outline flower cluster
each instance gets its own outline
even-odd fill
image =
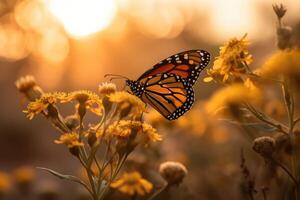
[[[272,54],[263,65],[259,67],[253,73],[248,66],[252,62],[252,58],[247,49],[249,44],[245,36],[240,39],[232,39],[220,48],[220,55],[216,58],[212,69],[207,70],[208,77],[203,80],[207,82],[214,80],[226,86],[215,93],[208,102],[206,106],[207,111],[216,113],[222,111],[229,110],[231,115],[225,117],[224,121],[240,126],[252,141],[252,150],[262,157],[265,162],[266,173],[262,176],[270,176],[266,183],[259,183],[271,187],[270,181],[276,178],[276,171],[278,167],[288,176],[293,183],[294,193],[290,193],[291,198],[297,199],[300,195],[299,182],[299,168],[297,155],[299,154],[299,139],[297,139],[295,128],[300,121],[297,110],[298,105],[296,99],[298,97],[297,90],[300,84],[300,53],[298,49],[294,48],[291,40],[292,34],[292,28],[283,25],[282,20],[288,10],[282,5],[274,5],[273,9],[277,17],[278,23],[276,31],[277,35],[277,43],[278,51]],[[255,183],[248,169],[245,165],[245,158],[242,152],[241,170],[246,182],[246,190],[250,199],[255,199],[254,196],[257,191],[255,187]],[[286,155],[290,158],[290,163],[285,162],[289,162]],[[272,96],[268,100],[266,96]],[[266,198],[266,194],[264,190],[264,198]]]
[[[234,38],[223,45],[220,49],[219,56],[215,60],[212,69],[207,70],[208,77],[204,79],[205,82],[209,82],[213,80],[220,82],[224,82],[224,83],[228,82],[231,77],[232,80],[239,78],[248,71],[248,66],[253,60],[251,55],[248,50],[249,43],[246,37],[248,35],[244,35],[241,39]]]
[[[114,182],[125,161],[131,152],[134,151],[139,144],[147,145],[153,142],[161,141],[162,137],[151,125],[142,121],[142,115],[146,110],[145,104],[139,98],[124,91],[117,91],[116,85],[109,83],[104,83],[99,86],[99,94],[86,90],[81,90],[68,93],[61,92],[47,93],[42,92],[38,95],[33,96],[32,88],[39,88],[32,77],[28,76],[19,79],[16,83],[17,87],[30,101],[25,112],[28,118],[32,119],[37,115],[41,114],[51,121],[54,127],[62,132],[58,139],[54,141],[57,144],[62,144],[66,146],[72,155],[78,159],[86,171],[89,183],[74,178],[70,176],[66,176],[52,170],[44,168],[43,169],[61,178],[78,182],[85,187],[93,198],[99,200],[103,199],[107,194],[112,182],[111,187],[118,187],[122,191],[126,192],[132,195],[136,193],[142,195],[150,192],[152,188],[152,184],[141,178],[138,173],[124,175],[124,180],[121,184],[121,180]],[[59,108],[68,103],[74,105],[75,112],[70,115],[64,116],[61,112]],[[99,120],[96,123],[88,122],[88,118],[84,116],[89,112],[94,113],[94,117]],[[131,187],[127,188],[126,184],[130,184],[136,180],[136,184]],[[103,184],[104,180],[108,182],[104,188]],[[101,153],[103,148],[106,148],[106,152]]]

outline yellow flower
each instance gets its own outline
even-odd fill
[[[287,50],[285,51],[279,51],[273,54],[259,70],[258,73],[263,76],[272,77],[277,77],[281,75],[285,75],[286,76],[295,78],[300,79],[300,51],[298,50]]]
[[[131,196],[136,195],[144,195],[152,190],[153,186],[151,182],[147,181],[147,180],[142,178],[141,174],[137,172],[133,172],[131,173],[124,173],[122,177],[118,180],[114,182],[110,185],[113,188],[115,188],[122,192],[127,194]]]
[[[135,116],[139,116],[142,112],[146,112],[146,105],[137,97],[128,93],[129,92],[120,91],[122,92],[116,92],[109,95],[109,99],[110,101],[118,104],[119,105],[120,113],[126,116],[127,115],[131,112],[132,115]]]
[[[101,115],[103,109],[102,102],[98,95],[90,91],[84,90],[79,90],[81,91],[76,91],[69,93],[67,97],[65,98],[64,102],[74,101],[75,99],[79,103],[77,108],[79,113],[78,114],[82,117],[85,115],[86,109],[89,110],[97,115]]]
[[[27,116],[30,120],[33,119],[34,116],[44,111],[51,105],[61,102],[66,98],[66,94],[65,93],[61,93],[55,92],[57,93],[47,93],[43,94],[41,98],[38,99],[33,102],[29,103],[28,107],[27,105],[27,110],[23,111],[27,114]]]
[[[127,138],[131,135],[132,131],[132,130],[136,130],[142,133],[144,138],[147,140],[145,141],[152,141],[154,142],[162,140],[161,135],[158,134],[156,129],[154,129],[151,125],[144,123],[139,122],[141,121],[119,120],[121,121],[116,121],[108,127],[107,131],[106,132],[108,136],[114,136],[122,138]]]
[[[3,193],[7,192],[11,187],[11,182],[9,177],[6,173],[2,172],[0,172],[0,194]]]
[[[160,134],[158,134],[157,130],[150,125],[151,124],[143,123],[142,126],[142,130],[144,134],[146,137],[147,141],[154,141],[152,142],[161,141],[162,139],[162,138]]]
[[[110,125],[106,131],[106,133],[110,136],[125,137],[129,137],[131,133],[132,129],[140,129],[142,126],[140,121],[139,121],[121,120],[120,121],[116,121],[112,124]]]
[[[61,135],[59,139],[54,141],[57,144],[63,144],[67,146],[68,148],[79,147],[84,145],[83,143],[79,141],[79,135],[75,133],[66,133],[62,135]]]
[[[206,110],[210,113],[217,111],[218,109],[227,107],[232,108],[244,103],[247,102],[255,103],[259,101],[259,99],[260,95],[258,90],[252,90],[248,88],[241,84],[234,84],[223,88],[218,91],[211,97],[206,106]]]
[[[245,73],[247,69],[247,65],[249,65],[252,61],[252,56],[248,51],[249,42],[248,42],[246,38],[246,34],[240,39],[234,38],[232,39],[221,47],[220,48],[219,56],[215,59],[212,69],[207,70],[208,78],[207,76],[204,80],[205,82],[209,82],[213,80],[222,82],[226,82],[229,78],[230,76],[235,77],[240,77],[240,75]]]
[[[35,177],[35,175],[34,171],[32,167],[22,166],[24,167],[20,167],[18,168],[14,171],[14,175],[16,182],[20,185],[26,185],[32,183]]]

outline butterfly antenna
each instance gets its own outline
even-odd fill
[[[129,78],[125,76],[116,74],[106,74],[104,75],[105,79],[107,77],[112,77],[110,80],[110,81],[116,79],[123,79],[121,78],[128,80]]]

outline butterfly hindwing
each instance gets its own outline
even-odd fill
[[[159,74],[145,78],[140,81],[144,83],[145,89],[143,95],[142,93],[141,99],[146,103],[150,104],[154,108],[168,120],[172,120],[176,119],[182,115],[189,110],[192,105],[194,101],[194,93],[191,84],[185,79],[177,75],[173,74],[167,74]]]
[[[207,52],[203,50],[191,50],[189,51],[181,52],[181,53],[173,55],[155,65],[149,70],[144,73],[138,80],[139,81],[149,76],[153,76],[157,74],[173,74],[185,79],[186,79],[186,81],[193,85],[195,83],[199,76],[201,71],[207,66],[210,60],[210,54]]]

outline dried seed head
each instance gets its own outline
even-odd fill
[[[187,173],[187,171],[186,167],[182,164],[178,162],[177,162],[168,161],[161,164],[160,163],[159,171],[162,177],[166,180],[169,185],[176,185],[180,184],[183,180]]]
[[[43,93],[42,89],[38,86],[36,84],[34,77],[32,76],[26,75],[28,76],[20,77],[15,83],[15,84],[20,93],[26,94],[24,95],[31,101],[33,101],[41,97]]]
[[[276,145],[275,139],[271,137],[265,136],[257,138],[256,138],[253,143],[253,150],[260,154],[261,156],[266,157],[271,157],[274,151],[275,151]]]
[[[273,7],[273,9],[279,20],[284,16],[287,10],[283,5],[284,4],[278,4],[280,5],[274,4]]]
[[[36,84],[35,80],[33,76],[28,75],[26,76],[20,77],[15,83],[15,84],[17,88],[20,92],[25,93],[30,89],[36,85]]]
[[[117,91],[116,85],[112,83],[109,83],[105,82],[103,83],[98,86],[98,90],[100,94],[104,95],[108,95]]]

